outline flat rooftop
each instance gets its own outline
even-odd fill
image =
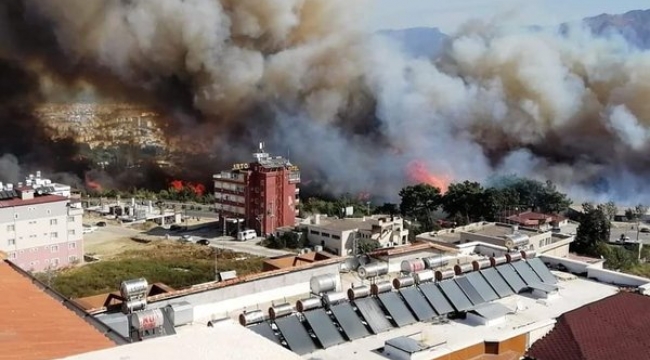
[[[475,230],[469,231],[463,231],[465,232],[474,233],[482,235],[495,237],[502,238],[513,233],[513,229],[512,226],[504,224],[489,224]],[[517,233],[529,236],[534,236],[544,232],[530,230],[525,228],[519,227]]]
[[[200,360],[204,359],[255,360],[299,360],[300,356],[241,326],[233,321],[216,322],[213,327],[201,326],[194,326],[175,335],[157,338],[100,351],[90,352],[85,354],[64,358],[71,360],[112,360],[183,359]]]
[[[445,324],[432,324],[420,322],[400,328],[396,328],[387,332],[382,333],[314,352],[303,357],[309,359],[329,360],[352,359],[367,360],[365,359],[387,360],[385,356],[374,351],[385,346],[385,341],[402,336],[411,336],[418,333],[426,334],[431,343],[442,343],[431,356],[436,358],[481,342],[511,337],[524,332],[526,327],[534,328],[538,325],[551,324],[555,318],[566,312],[607,297],[614,295],[618,292],[618,287],[571,276],[572,280],[562,281],[558,283],[560,289],[558,296],[549,300],[541,300],[525,295],[515,295],[494,301],[512,310],[506,317],[505,322],[498,325],[489,326],[472,324],[464,320],[451,320]]]
[[[362,218],[345,218],[339,219],[324,217],[320,217],[319,224],[314,224],[310,222],[305,222],[300,225],[316,228],[318,228],[335,231],[346,231],[358,229],[371,230],[373,225],[380,220],[391,222],[391,216],[387,215],[373,215]],[[394,220],[398,220],[402,218],[396,216]]]

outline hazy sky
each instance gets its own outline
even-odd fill
[[[369,22],[373,30],[382,29],[396,29],[423,26],[440,28],[444,32],[452,32],[461,24],[475,18],[487,18],[507,13],[513,22],[529,25],[551,25],[606,13],[616,14],[632,10],[650,8],[649,0],[373,0],[373,15]]]

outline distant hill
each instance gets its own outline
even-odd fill
[[[379,30],[376,34],[390,38],[401,44],[404,51],[408,54],[415,57],[423,57],[430,58],[437,57],[441,50],[445,41],[449,38],[447,35],[441,32],[437,28],[421,27],[396,30]]]
[[[640,49],[650,49],[650,10],[636,10],[617,15],[605,14],[583,19],[583,23],[587,25],[596,36],[606,37],[615,34],[620,34],[632,45]],[[439,55],[449,37],[436,28],[424,27],[417,27],[398,30],[380,30],[376,34],[390,38],[399,43],[407,54],[416,57],[434,58]],[[569,24],[562,24],[560,28],[561,33],[566,33]],[[538,31],[544,27],[530,26],[529,30]]]
[[[641,49],[650,49],[650,10],[634,10],[621,15],[602,14],[597,16],[584,19],[584,23],[590,28],[595,35],[600,36],[609,36],[617,33],[621,35],[631,44]]]

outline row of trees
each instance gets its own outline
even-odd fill
[[[203,204],[214,204],[214,194],[209,192],[203,193],[198,192],[190,186],[179,188],[170,187],[169,189],[157,192],[144,189],[132,189],[128,191],[120,191],[112,189],[99,192],[95,192],[87,195],[97,197],[115,198],[119,196],[122,198],[129,198],[133,197],[138,199],[160,201],[187,202],[191,202]]]
[[[497,185],[486,187],[477,182],[466,181],[450,184],[446,193],[442,194],[439,188],[426,184],[420,184],[403,188],[399,194],[401,201],[399,208],[401,214],[416,220],[426,232],[436,227],[434,220],[440,209],[447,213],[448,219],[460,225],[476,221],[495,221],[516,211],[533,210],[548,213],[559,213],[567,209],[572,202],[564,193],[559,192],[554,184],[550,182],[543,183],[538,181],[515,177],[503,178]],[[384,209],[393,205],[385,204]]]

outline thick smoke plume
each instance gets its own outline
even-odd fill
[[[553,180],[576,196],[595,199],[599,197],[638,201],[645,193],[643,179],[649,174],[647,152],[650,123],[650,53],[631,49],[622,39],[596,39],[580,28],[565,33],[526,30],[506,31],[491,24],[472,23],[450,39],[439,59],[412,58],[391,41],[365,32],[361,22],[365,2],[338,0],[141,0],[137,1],[37,0],[8,0],[0,6],[0,69],[8,73],[10,79],[30,78],[8,102],[9,89],[0,89],[0,122],[14,126],[35,123],[22,108],[22,120],[16,122],[8,111],[20,104],[28,108],[36,102],[91,86],[99,97],[118,95],[163,109],[169,136],[182,134],[204,144],[206,153],[218,154],[209,166],[191,166],[209,179],[209,173],[228,162],[248,156],[254,142],[265,139],[275,153],[289,153],[292,161],[302,167],[306,177],[329,184],[327,190],[335,192],[367,192],[393,198],[401,185],[423,178],[485,180],[497,172]],[[24,144],[20,150],[0,149],[18,155],[33,154],[36,144]],[[48,152],[60,154],[43,140]]]

